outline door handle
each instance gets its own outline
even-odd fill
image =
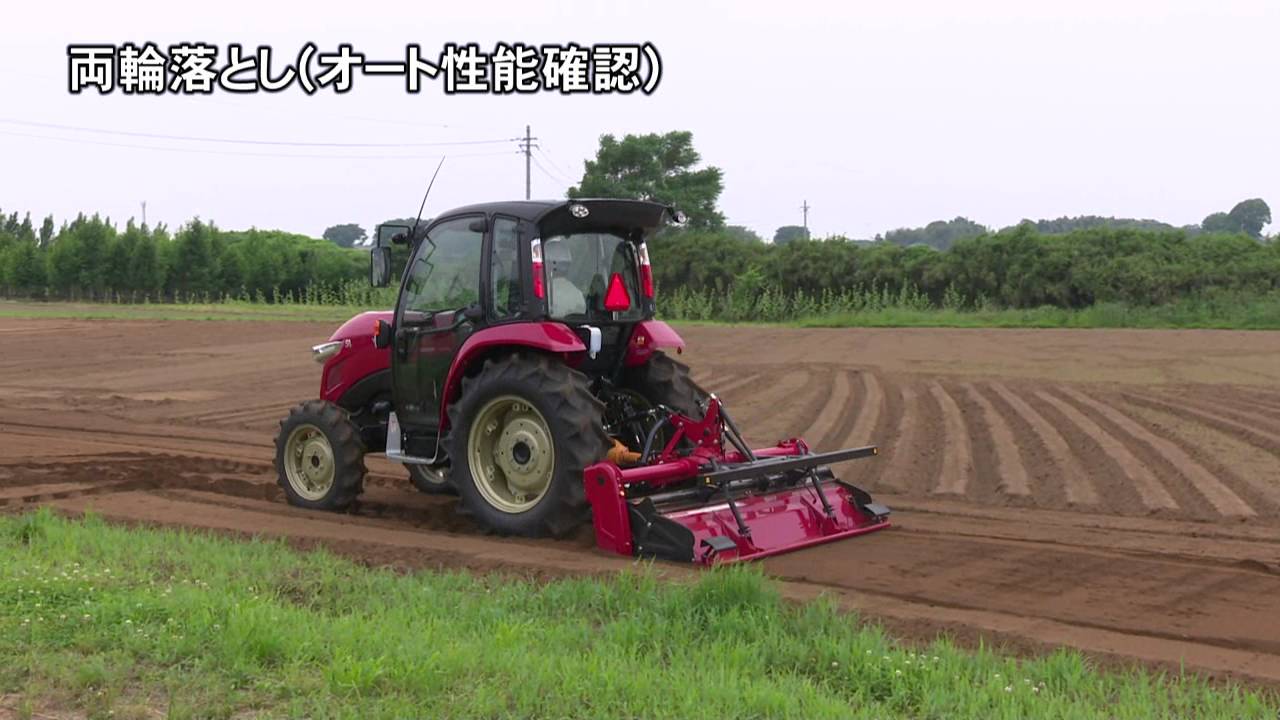
[[[418,335],[418,329],[415,327],[402,327],[397,329],[395,335],[396,351],[402,357],[407,356],[411,340]]]

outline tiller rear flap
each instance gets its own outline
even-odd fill
[[[661,407],[649,439],[664,438],[660,452],[645,447],[638,464],[624,467],[608,460],[589,466],[584,473],[585,492],[592,507],[597,543],[601,548],[622,554],[708,564],[760,558],[887,528],[889,509],[872,501],[867,493],[834,477],[829,464],[876,455],[877,449],[871,446],[814,454],[801,439],[791,439],[765,449],[750,450],[717,397],[711,395],[704,418],[697,421]]]

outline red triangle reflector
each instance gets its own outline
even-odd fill
[[[620,273],[613,273],[604,300],[604,308],[608,311],[624,311],[629,309],[631,304],[630,298]]]

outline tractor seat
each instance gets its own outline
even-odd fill
[[[572,259],[570,249],[560,240],[549,240],[544,243],[544,261],[546,262],[550,288],[550,314],[554,317],[563,317],[586,314],[587,309],[586,301],[581,291],[566,275]]]

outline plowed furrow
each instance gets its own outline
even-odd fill
[[[1271,392],[1258,388],[1250,390],[1254,399],[1271,407],[1276,409],[1280,409],[1280,393]]]
[[[901,387],[903,401],[902,434],[896,445],[882,481],[893,488],[928,494],[935,486],[944,461],[942,442],[944,422],[940,409],[926,386],[904,383]]]
[[[994,392],[1029,426],[1046,449],[1058,471],[1058,480],[1067,503],[1075,505],[1095,505],[1098,499],[1096,492],[1088,480],[1086,472],[1060,432],[1024,400],[1001,383],[991,383],[987,386]]]
[[[814,374],[806,370],[793,370],[768,375],[767,382],[762,380],[732,391],[726,399],[726,407],[750,444],[757,446],[773,445],[779,441],[796,436],[796,415],[803,413],[806,406],[811,406],[816,394],[822,391],[821,386],[809,383]],[[797,397],[804,397],[805,401],[797,402]]]
[[[930,393],[938,404],[942,413],[945,436],[942,440],[943,452],[943,460],[941,470],[936,484],[931,491],[935,494],[965,495],[974,470],[972,447],[964,417],[957,403],[939,383],[932,383],[929,388]]]
[[[861,376],[864,390],[859,403],[859,412],[853,426],[847,434],[847,441],[853,445],[879,444],[881,439],[878,435],[878,428],[885,401],[885,395],[880,382],[872,372],[862,372]]]
[[[907,485],[907,478],[917,450],[917,445],[924,440],[923,420],[920,416],[920,404],[918,396],[914,388],[905,383],[899,386],[902,411],[899,418],[896,440],[881,462],[883,469],[879,474],[881,484],[897,489],[905,489]]]
[[[1254,428],[1259,435],[1267,438],[1274,444],[1280,444],[1280,418],[1269,416],[1258,411],[1256,407],[1245,408],[1238,405],[1221,400],[1211,400],[1207,403],[1203,402],[1193,402],[1188,404],[1204,411],[1244,426]]]
[[[1130,403],[1168,413],[1215,429],[1226,434],[1238,437],[1245,442],[1258,448],[1271,452],[1280,453],[1280,435],[1271,434],[1263,427],[1231,415],[1220,410],[1213,410],[1184,403],[1179,404],[1149,396],[1127,393],[1123,396]]]
[[[755,373],[733,380],[719,384],[713,388],[707,389],[721,396],[726,396],[751,383],[759,379],[761,375],[760,373]]]
[[[1151,432],[1120,411],[1076,390],[1064,386],[1058,390],[1079,405],[1091,408],[1128,434],[1134,441],[1144,443],[1169,460],[1195,487],[1200,494],[1222,515],[1232,517],[1251,517],[1256,515],[1255,510],[1246,503],[1207,469],[1176,444]]]
[[[855,407],[852,401],[849,376],[847,371],[842,370],[834,372],[829,389],[825,393],[825,401],[810,423],[799,436],[810,442],[813,448],[823,451],[833,449],[828,439],[831,429],[837,425],[841,417]]]
[[[1141,417],[1147,425],[1181,446],[1201,464],[1227,483],[1252,507],[1262,515],[1275,515],[1280,508],[1280,484],[1276,480],[1280,475],[1280,453],[1258,446],[1263,444],[1212,420],[1181,412],[1184,408],[1154,403],[1147,404],[1128,397],[1128,408],[1131,414]]]
[[[278,413],[282,416],[289,410],[289,403],[269,403],[231,409],[227,409],[187,416],[182,419],[188,422],[197,422],[220,423],[239,419],[243,417],[259,415],[266,413]]]
[[[983,421],[993,444],[993,450],[996,457],[996,469],[999,491],[1008,495],[1024,497],[1030,493],[1030,478],[1018,452],[1017,443],[1009,425],[986,397],[971,383],[966,383],[963,388],[981,410]]]
[[[1196,400],[1203,401],[1212,406],[1219,406],[1254,414],[1271,424],[1280,423],[1280,402],[1271,402],[1246,393],[1224,393],[1218,392],[1211,395],[1202,392],[1198,392],[1193,395]]]
[[[1049,393],[1041,391],[1038,396],[1052,405],[1071,422],[1096,442],[1121,469],[1129,480],[1133,483],[1146,507],[1155,510],[1174,510],[1179,507],[1177,503],[1156,477],[1153,472],[1114,436],[1095,423],[1072,405]]]
[[[849,464],[848,467],[857,467],[856,480],[869,489],[875,489],[880,487],[889,467],[904,441],[903,434],[906,428],[905,404],[906,400],[898,383],[887,384],[883,392],[882,411],[879,415],[872,439],[879,449],[879,455],[859,463]],[[854,445],[863,444],[856,435],[848,435],[845,444]]]

